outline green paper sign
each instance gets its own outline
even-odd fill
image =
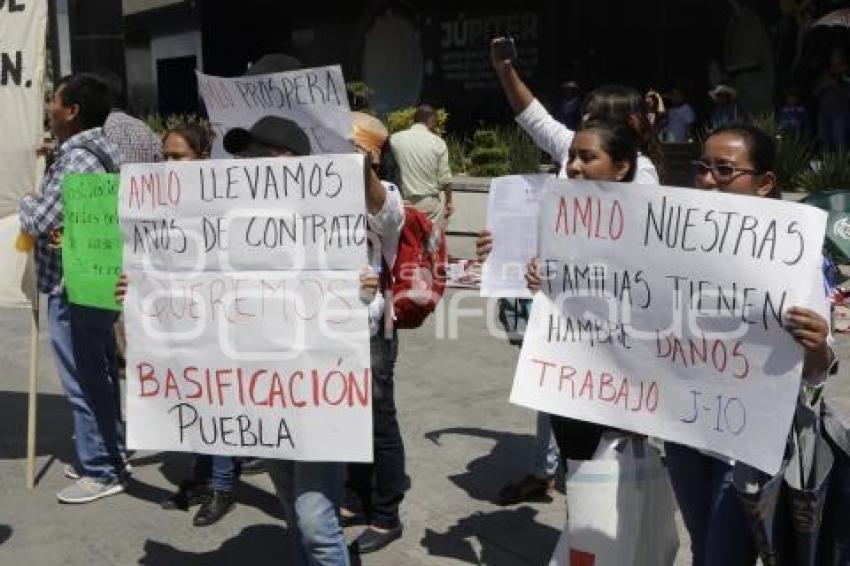
[[[63,181],[63,216],[62,259],[65,286],[70,303],[118,311],[122,308],[115,301],[115,288],[122,270],[123,237],[118,222],[118,198],[119,176],[115,174],[67,174]]]

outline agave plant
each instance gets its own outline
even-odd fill
[[[752,124],[776,139],[777,147],[777,156],[775,170],[777,177],[777,185],[783,190],[789,190],[806,189],[798,184],[797,180],[801,174],[810,168],[810,163],[814,155],[814,149],[812,144],[800,135],[783,131],[773,113],[753,117]]]
[[[840,189],[850,189],[850,149],[840,148],[836,150],[824,152],[805,169],[798,173],[794,180],[794,185],[804,190],[811,192]]]

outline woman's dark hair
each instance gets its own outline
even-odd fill
[[[748,158],[757,174],[762,174],[775,171],[777,156],[777,146],[775,140],[768,134],[754,125],[743,123],[734,123],[718,127],[711,131],[706,139],[721,134],[728,134],[736,136],[745,142],[748,153]],[[778,186],[767,196],[771,198],[781,198],[781,190]]]
[[[577,132],[590,132],[597,136],[602,148],[614,163],[629,162],[629,169],[621,181],[628,182],[633,181],[637,170],[638,139],[634,130],[624,122],[601,118],[590,118],[582,123]]]
[[[212,138],[211,134],[208,128],[200,124],[192,122],[188,122],[168,129],[163,136],[163,142],[171,135],[176,135],[183,138],[198,158],[204,158],[209,156],[211,150]]]
[[[621,85],[606,85],[593,90],[585,97],[582,107],[582,117],[589,119],[602,119],[625,123],[633,130],[638,139],[638,150],[650,160],[660,173],[662,166],[662,160],[663,156],[661,146],[647,117],[648,110],[644,96],[634,88]]]
[[[90,73],[79,73],[61,78],[56,85],[57,90],[61,87],[60,97],[63,106],[68,107],[76,104],[79,108],[78,119],[82,130],[103,126],[111,110],[111,99],[108,86],[100,77]]]

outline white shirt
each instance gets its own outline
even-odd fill
[[[397,256],[399,241],[405,218],[403,202],[399,190],[392,183],[381,181],[386,189],[386,197],[385,202],[381,210],[375,214],[368,214],[368,225],[370,233],[369,264],[376,273],[380,275],[385,265],[388,269],[392,269]],[[380,290],[369,305],[370,332],[374,335],[383,317],[385,306],[385,300]]]
[[[390,146],[399,169],[401,186],[405,198],[414,201],[427,197],[437,196],[441,187],[447,184],[451,175],[447,145],[440,137],[434,134],[423,124],[414,124],[411,128],[394,134],[390,138]]]
[[[537,146],[562,165],[557,176],[564,177],[566,173],[567,157],[575,133],[553,117],[549,113],[539,101],[535,99],[524,111],[517,115],[515,119],[522,129],[527,132]],[[633,183],[656,185],[660,184],[659,178],[656,168],[649,159],[638,153],[636,174]]]

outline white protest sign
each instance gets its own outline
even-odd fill
[[[297,123],[307,134],[310,141],[312,154],[351,153],[354,149],[351,140],[353,133],[351,114],[341,68],[337,65],[270,74],[229,78],[223,78],[197,73],[200,94],[206,107],[211,126],[216,133],[213,149],[213,157],[218,158],[230,156],[222,146],[224,136],[231,128],[249,128],[262,117],[271,115],[287,118]]]
[[[546,175],[529,175],[500,177],[492,180],[489,192],[487,218],[487,226],[493,237],[493,249],[482,267],[481,297],[527,298],[531,296],[526,286],[525,269],[527,264],[537,253],[537,242],[538,234],[537,225],[540,202],[546,181],[552,176]]]
[[[17,252],[12,245],[19,232],[17,209],[21,196],[36,190],[38,174],[36,151],[44,132],[43,111],[44,105],[43,88],[47,15],[47,1],[18,1],[0,2],[0,122],[3,126],[3,134],[0,138],[0,240],[7,243],[0,247],[0,307],[27,306],[29,302],[21,291],[21,283],[28,255]]]
[[[372,461],[370,356],[367,307],[360,298],[359,270],[367,262],[366,220],[362,156],[334,155],[321,157],[181,162],[122,167],[119,213],[124,239],[125,270],[130,283],[126,299],[128,444],[131,448],[316,461]]]
[[[806,306],[821,281],[821,255],[826,213],[805,205],[701,191],[616,183],[583,183],[551,179],[540,207],[540,269],[544,290],[535,297],[510,400],[538,410],[654,436],[725,455],[773,474],[779,469],[796,402],[802,366],[802,350],[783,327],[784,313],[790,306]]]

